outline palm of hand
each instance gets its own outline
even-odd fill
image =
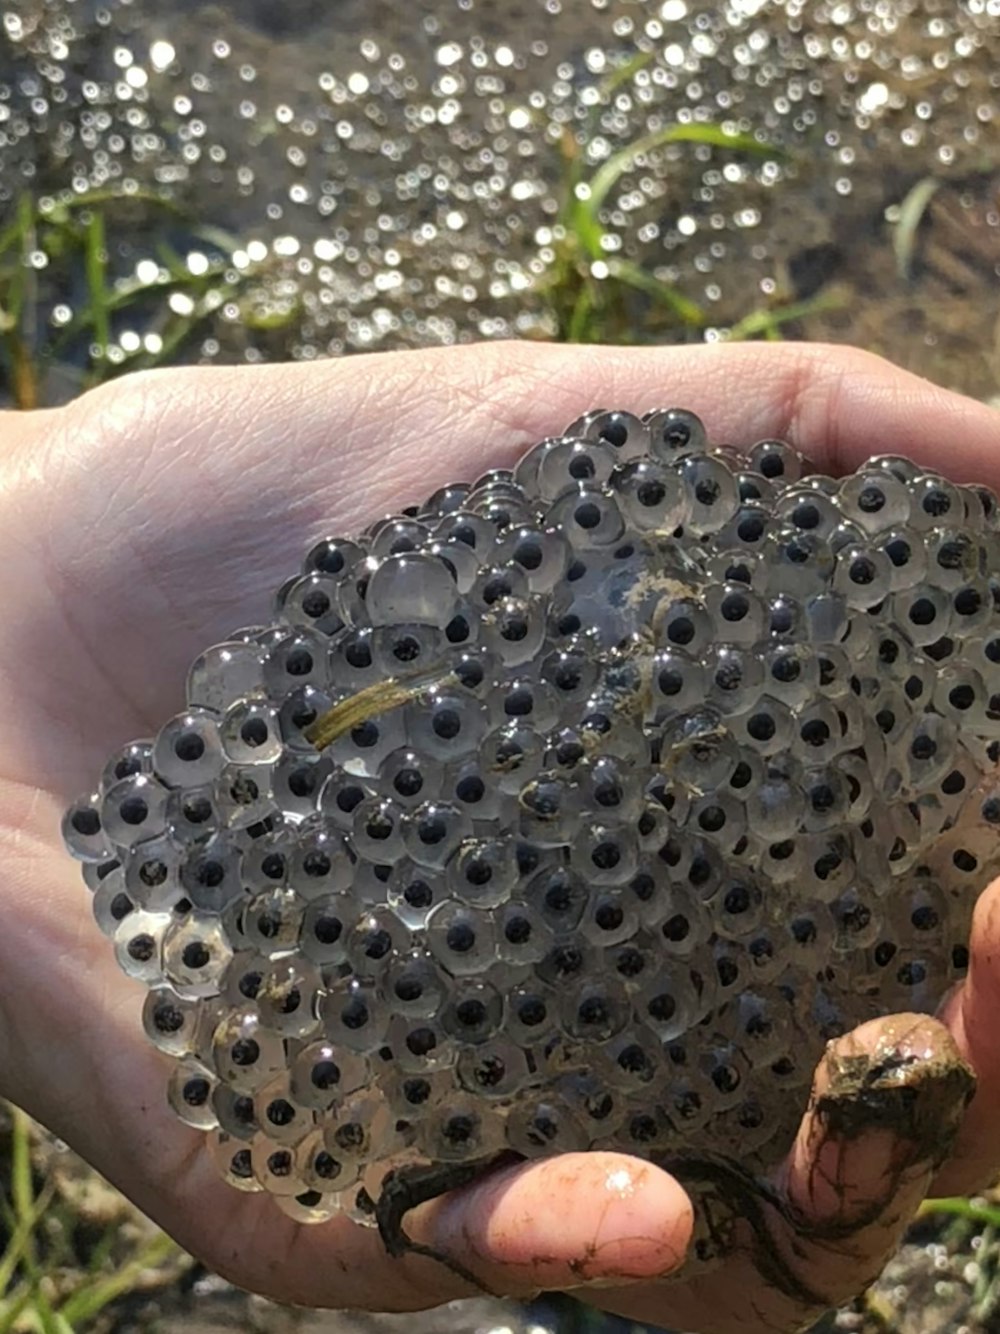
[[[120,975],[57,837],[61,810],[86,787],[114,745],[155,731],[180,706],[187,664],[206,645],[265,615],[267,594],[313,538],[359,525],[445,482],[509,462],[524,445],[560,427],[596,399],[644,409],[664,401],[658,382],[669,369],[672,399],[707,410],[712,436],[745,440],[784,434],[814,449],[825,440],[828,465],[847,467],[901,437],[933,465],[934,412],[968,443],[953,467],[986,482],[1000,476],[1000,433],[990,412],[894,373],[870,357],[769,349],[599,354],[591,361],[562,350],[494,347],[439,354],[358,359],[343,366],[159,374],[101,391],[63,411],[19,420],[2,474],[0,548],[8,585],[0,682],[7,720],[0,751],[6,914],[0,945],[0,1089],[52,1127],[206,1263],[240,1283],[298,1303],[400,1309],[434,1305],[468,1290],[434,1262],[412,1256],[390,1262],[375,1232],[341,1220],[310,1230],[280,1215],[266,1198],[238,1195],[218,1180],[199,1133],[179,1125],[164,1106],[162,1064],[141,1033],[139,989]],[[762,1328],[794,1328],[810,1315],[805,1289],[834,1302],[876,1269],[934,1174],[927,1156],[860,1140],[847,1152],[825,1145],[814,1120],[803,1132],[781,1186],[805,1222],[862,1220],[847,1244],[814,1238],[790,1262],[802,1289],[797,1296],[759,1274],[750,1226],[737,1231],[724,1285],[695,1267],[664,1284],[653,1281],[680,1265],[691,1235],[691,1208],[681,1188],[662,1171],[617,1155],[576,1155],[511,1170],[417,1212],[409,1228],[420,1240],[457,1255],[498,1292],[610,1282],[599,1303],[638,1317],[720,1332],[747,1327],[748,1303]],[[963,1129],[947,1188],[971,1186],[1000,1161],[1000,1141],[982,1111],[1000,1078],[1000,1051],[978,1049],[972,1004],[986,1014],[1000,987],[987,959],[998,934],[994,895],[979,911],[973,987],[951,1003],[947,1022],[981,1078],[981,1091]],[[949,1057],[945,1031],[927,1020],[858,1035],[854,1047],[866,1054],[916,1050]],[[786,1252],[791,1226],[765,1205],[758,1223],[775,1231],[770,1248]],[[811,1170],[827,1151],[835,1154],[839,1189],[817,1185]],[[616,1169],[625,1172],[629,1189],[608,1193]]]

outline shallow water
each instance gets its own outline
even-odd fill
[[[604,217],[608,259],[631,259],[703,308],[705,328],[687,328],[649,299],[627,300],[610,328],[644,340],[717,339],[749,312],[829,293],[843,304],[790,323],[786,334],[858,342],[949,384],[986,397],[1000,388],[1000,0],[730,0],[589,0],[413,0],[299,0],[292,4],[142,0],[24,0],[6,9],[0,63],[0,211],[27,186],[42,197],[103,187],[157,191],[238,240],[228,242],[140,201],[107,210],[111,269],[122,279],[155,270],[163,238],[197,267],[235,245],[235,265],[220,277],[196,336],[177,352],[190,360],[303,357],[498,336],[553,336],[557,323],[544,289],[556,262],[567,152],[582,155],[585,179],[619,148],[668,123],[710,122],[753,133],[789,159],[681,143],[643,153],[610,191]],[[910,277],[901,277],[893,250],[893,210],[925,176],[941,182],[916,232]],[[171,311],[146,305],[115,317],[116,359],[140,361],[162,335]],[[79,281],[57,278],[55,264],[42,269],[42,320],[66,326],[85,300]],[[648,61],[607,93],[609,72],[642,52]]]

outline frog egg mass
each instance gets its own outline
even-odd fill
[[[239,629],[191,665],[185,712],[112,756],[94,788],[67,811],[63,828],[122,969],[145,985],[144,1028],[165,1057],[165,1095],[181,1120],[204,1130],[220,1170],[236,1188],[270,1192],[294,1218],[320,1221],[342,1211],[366,1220],[388,1170],[609,1147],[661,1161],[681,1152],[722,1155],[756,1171],[776,1164],[791,1144],[824,1043],[876,1013],[933,1009],[967,965],[967,934],[976,894],[1000,868],[1000,520],[990,491],[951,483],[898,456],[877,457],[846,478],[818,475],[791,446],[769,439],[744,450],[711,447],[696,415],[679,409],[593,412],[528,451],[515,468],[447,487],[352,539],[324,539],[278,592],[271,625]]]

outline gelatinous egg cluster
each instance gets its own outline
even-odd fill
[[[68,810],[63,829],[123,969],[146,985],[145,1030],[172,1062],[168,1097],[181,1119],[207,1131],[221,1170],[236,1187],[272,1192],[293,1216],[320,1220],[376,1194],[388,1167],[614,1146],[650,1158],[703,1150],[766,1166],[787,1150],[824,1042],[876,1012],[931,1009],[966,966],[968,922],[977,891],[1000,867],[1000,610],[1000,522],[991,492],[953,484],[899,457],[879,457],[845,478],[816,475],[789,445],[768,439],[745,451],[710,447],[695,415],[670,408],[646,416],[595,411],[530,450],[515,468],[449,487],[354,538],[322,540],[278,593],[272,625],[239,630],[193,663],[185,712],[111,758],[96,789]]]

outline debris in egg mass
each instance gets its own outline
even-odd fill
[[[746,1173],[769,1168],[789,1149],[825,1042],[877,1013],[932,1010],[967,966],[966,938],[976,893],[1000,868],[1000,723],[997,505],[985,488],[956,485],[900,457],[878,457],[843,479],[822,476],[782,441],[715,449],[693,413],[671,408],[639,418],[624,411],[592,412],[527,452],[516,468],[447,487],[352,539],[324,539],[279,591],[271,625],[238,630],[192,664],[185,712],[111,758],[95,789],[68,810],[63,829],[123,970],[146,985],[145,1031],[170,1061],[164,1091],[181,1120],[205,1131],[223,1176],[240,1190],[269,1191],[293,1217],[320,1222],[341,1211],[371,1223],[386,1179],[396,1212],[499,1159],[610,1147],[660,1162],[700,1154]]]

